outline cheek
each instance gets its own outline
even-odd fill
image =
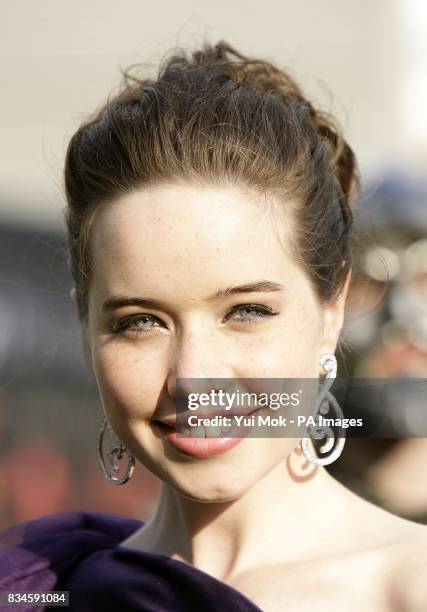
[[[286,349],[288,360],[294,376],[298,376],[317,377],[319,369],[318,361],[320,348],[322,341],[322,320],[321,313],[317,306],[313,301],[310,294],[306,300],[300,300],[296,302],[289,315],[289,321],[287,326]]]
[[[145,416],[149,417],[154,411],[161,386],[161,381],[157,381],[154,375],[153,363],[129,350],[115,350],[108,346],[95,350],[93,362],[97,381],[100,394],[105,411],[114,420],[118,417],[129,419],[138,419]]]
[[[283,319],[283,323],[267,334],[263,333],[244,343],[243,349],[240,354],[241,373],[242,377],[265,378],[317,378],[319,370],[318,357],[320,348],[321,336],[319,318],[302,305],[288,310]]]

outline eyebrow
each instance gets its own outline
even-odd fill
[[[204,301],[211,302],[224,297],[228,297],[235,294],[261,292],[275,292],[283,290],[284,286],[276,282],[265,280],[260,280],[243,284],[218,290],[215,294],[207,297]],[[127,306],[136,306],[152,308],[162,308],[165,304],[156,299],[148,297],[130,297],[122,295],[118,295],[109,298],[103,302],[102,311],[108,311]]]

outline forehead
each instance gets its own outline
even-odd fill
[[[246,275],[253,281],[254,276],[253,269],[264,273],[276,271],[283,267],[286,249],[279,237],[277,222],[269,212],[266,200],[262,196],[235,188],[213,188],[176,184],[169,184],[138,190],[108,204],[99,210],[92,230],[91,245],[94,273],[93,278],[98,288],[104,291],[122,291],[148,284],[150,290],[161,288],[162,283],[166,281],[175,285],[191,276],[193,280],[204,281],[205,289],[221,279],[221,285],[228,273],[241,271],[240,280]],[[281,223],[280,235],[286,234],[286,224]]]

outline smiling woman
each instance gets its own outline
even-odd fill
[[[395,587],[412,542],[426,542],[426,528],[395,516],[363,500],[332,478],[323,467],[343,450],[339,439],[329,458],[297,437],[234,437],[207,429],[178,440],[175,415],[179,380],[252,380],[333,378],[336,370],[335,352],[341,330],[351,268],[351,202],[357,192],[358,181],[354,155],[331,118],[315,109],[286,72],[266,61],[246,57],[224,42],[191,53],[176,52],[163,63],[156,81],[126,74],[123,89],[76,132],[69,145],[65,162],[66,216],[74,287],[71,292],[81,325],[84,351],[97,382],[105,416],[97,448],[103,475],[113,484],[125,484],[138,461],[164,481],[161,498],[154,516],[145,524],[128,518],[84,512],[47,517],[16,528],[8,537],[20,541],[9,554],[9,562],[17,566],[5,586],[24,587],[15,576],[26,576],[26,586],[69,591],[72,610],[267,610],[272,612],[326,610],[415,611],[415,586]],[[107,430],[117,438],[108,465],[101,447]],[[124,477],[116,477],[114,460],[128,460]]]

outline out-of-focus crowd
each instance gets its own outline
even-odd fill
[[[371,379],[390,379],[396,383],[388,388],[395,390],[405,381],[405,392],[397,401],[392,401],[381,407],[394,423],[394,437],[380,438],[354,438],[347,440],[346,451],[337,463],[331,467],[331,472],[373,501],[405,517],[427,523],[427,483],[424,476],[427,465],[427,394],[420,395],[417,390],[426,388],[424,384],[411,383],[411,379],[427,379],[427,186],[410,180],[396,172],[392,172],[381,179],[366,186],[356,207],[355,279],[349,296],[341,362],[342,371],[353,377]]]

